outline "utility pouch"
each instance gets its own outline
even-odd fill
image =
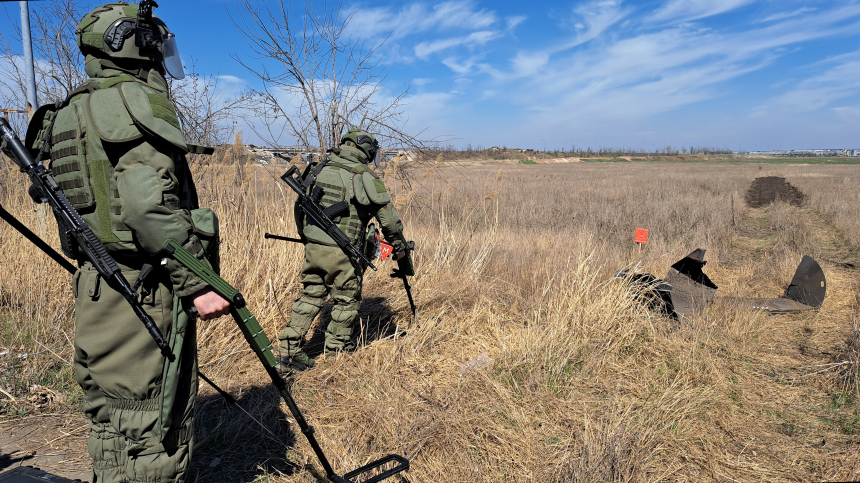
[[[46,104],[38,108],[34,113],[27,128],[25,139],[25,146],[28,150],[31,156],[35,158],[45,139],[46,132],[50,127],[57,113],[59,103],[54,104]],[[49,158],[50,146],[46,146],[44,158]]]
[[[220,255],[219,251],[220,245],[218,218],[215,212],[207,208],[191,210],[193,230],[199,239],[203,247],[205,256],[216,274],[220,274]]]

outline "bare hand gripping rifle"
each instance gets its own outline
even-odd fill
[[[297,193],[298,200],[305,214],[317,225],[325,231],[344,252],[355,266],[359,266],[362,262],[376,271],[375,265],[361,251],[351,244],[349,239],[332,220],[331,216],[349,207],[344,200],[325,209],[321,208],[317,201],[322,195],[322,188],[315,186],[311,196],[306,195],[300,181],[294,175],[298,170],[295,166],[291,166],[281,178],[287,185]],[[267,234],[266,238],[271,238],[292,241],[296,240]]]
[[[256,318],[249,310],[241,293],[215,273],[205,264],[186,251],[175,241],[167,240],[164,245],[164,253],[188,268],[208,284],[231,305],[231,314],[251,347],[257,356],[297,422],[302,432],[306,437],[326,473],[327,478],[334,483],[372,483],[381,481],[409,468],[409,461],[402,456],[391,454],[352,471],[341,477],[335,473],[315,437],[313,428],[309,426],[293,399],[286,382],[277,370],[277,362],[272,350],[272,345]]]
[[[73,240],[83,253],[111,288],[124,296],[165,357],[171,360],[174,357],[167,342],[153,320],[145,311],[137,297],[136,291],[122,274],[119,267],[93,232],[80,216],[71,204],[48,169],[40,162],[31,156],[5,118],[0,117],[0,150],[7,155],[29,176],[32,183],[31,196],[36,195],[50,205],[56,217],[65,244]],[[25,236],[32,240],[26,233],[22,231]]]

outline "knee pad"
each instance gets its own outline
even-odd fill
[[[312,321],[320,311],[324,303],[325,299],[306,295],[303,295],[297,299],[292,308],[291,326],[309,326]]]
[[[360,302],[354,301],[346,304],[337,302],[332,309],[331,318],[332,323],[344,325],[352,325],[352,323],[358,315],[358,311],[360,307]]]

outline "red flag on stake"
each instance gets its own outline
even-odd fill
[[[635,243],[642,244],[646,244],[648,240],[648,229],[636,228],[635,231]]]
[[[380,240],[380,260],[383,261],[391,254],[393,250],[393,246],[389,244],[384,240]]]

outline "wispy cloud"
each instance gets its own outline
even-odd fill
[[[805,13],[813,12],[817,10],[816,8],[803,7],[803,8],[798,9],[791,12],[784,12],[773,14],[765,18],[759,22],[764,23],[787,19],[801,15]]]
[[[421,42],[414,47],[415,54],[418,58],[425,59],[431,54],[455,47],[462,46],[470,47],[485,44],[491,40],[499,37],[501,33],[493,31],[481,31],[474,32],[466,36],[443,39],[430,42]]]
[[[771,114],[778,114],[791,113],[796,114],[805,113],[825,108],[845,108],[835,104],[857,95],[860,91],[860,50],[848,54],[838,56],[816,65],[816,74],[799,82],[795,87],[761,105],[753,111],[753,116],[759,117]],[[824,67],[829,64],[829,68]]]
[[[512,30],[516,28],[516,27],[527,19],[527,16],[522,15],[515,16],[509,17],[505,19],[507,29]]]
[[[650,18],[651,21],[660,22],[683,22],[701,19],[728,12],[755,2],[757,0],[671,0],[653,14]]]
[[[449,0],[438,4],[418,3],[407,4],[398,10],[389,7],[361,8],[354,15],[351,21],[352,33],[359,33],[362,37],[370,34],[382,36],[390,34],[392,41],[427,32],[439,33],[455,29],[472,30],[485,29],[499,22],[499,17],[493,12],[476,6],[471,0]],[[379,27],[372,31],[365,30],[369,24]]]
[[[621,8],[621,0],[598,0],[580,5],[573,9],[572,21],[576,34],[572,41],[565,44],[555,50],[560,50],[570,48],[592,40],[601,34],[607,29],[622,19],[627,15],[628,11]]]
[[[482,72],[490,77],[463,90],[477,103],[483,99],[506,100],[524,125],[517,130],[523,136],[571,132],[613,132],[622,128],[632,132],[649,132],[648,120],[667,112],[689,112],[688,106],[723,97],[730,98],[738,80],[751,73],[770,68],[811,41],[857,35],[860,30],[860,3],[853,1],[828,8],[803,8],[767,16],[767,21],[757,21],[752,11],[743,24],[727,24],[705,20],[691,24],[689,20],[702,19],[748,6],[753,0],[694,1],[684,2],[672,0],[650,13],[629,9],[616,0],[596,0],[573,8],[569,33],[547,34],[545,46],[514,50],[503,63],[492,57],[450,55],[441,62],[460,75],[479,79]],[[807,111],[829,109],[848,119],[856,112],[848,99],[860,94],[860,53],[831,59],[810,71],[807,79],[793,80],[780,76],[787,84],[774,90],[778,95],[754,109],[760,116],[789,116]],[[475,129],[465,119],[462,129]],[[624,29],[611,28],[623,21]],[[654,19],[663,19],[662,25],[654,25]]]

